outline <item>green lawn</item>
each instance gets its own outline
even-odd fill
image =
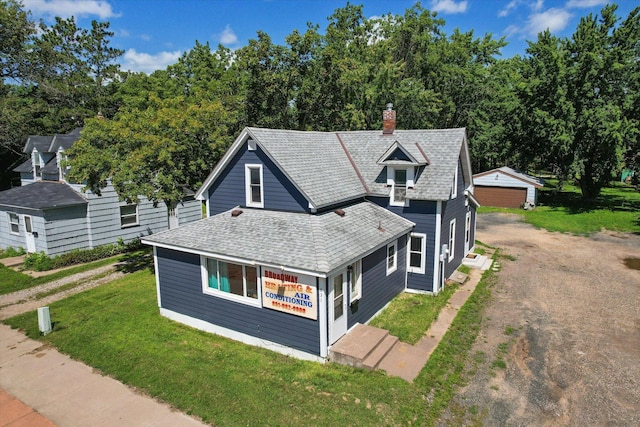
[[[0,295],[3,295],[63,278],[68,276],[97,268],[106,265],[112,264],[122,259],[122,255],[112,257],[89,263],[76,266],[60,271],[36,278],[13,270],[0,264]]]
[[[640,193],[632,186],[616,183],[609,187],[603,189],[601,195],[591,204],[586,204],[582,201],[579,188],[571,185],[565,185],[562,191],[557,191],[553,188],[555,181],[549,181],[545,187],[539,191],[538,207],[530,211],[524,211],[520,209],[508,209],[485,207],[479,209],[479,213],[499,211],[516,213],[524,216],[525,221],[537,227],[553,231],[565,232],[582,235],[588,235],[605,229],[615,231],[640,234]]]
[[[436,296],[404,293],[394,299],[390,305],[378,316],[372,320],[370,324],[390,331],[391,335],[398,337],[402,341],[411,344],[415,344],[421,339],[432,323],[437,317],[440,311],[445,305],[458,286],[450,285],[445,287],[444,291]]]
[[[381,371],[370,372],[329,363],[323,364],[301,361],[262,349],[252,347],[184,326],[161,317],[158,312],[154,276],[146,269],[128,275],[107,285],[76,295],[50,305],[54,332],[44,337],[39,336],[37,314],[32,312],[4,321],[14,327],[24,329],[30,337],[52,344],[63,352],[121,381],[169,403],[187,413],[197,415],[209,423],[223,425],[432,425],[453,396],[457,387],[464,383],[464,366],[467,354],[478,333],[481,319],[480,311],[489,298],[489,289],[495,277],[489,272],[466,303],[441,343],[414,383],[408,383],[398,378],[388,377]]]

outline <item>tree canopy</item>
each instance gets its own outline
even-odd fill
[[[615,15],[616,6],[606,6],[598,16],[584,16],[572,36],[564,39],[542,31],[523,55],[504,59],[499,56],[506,40],[457,30],[447,35],[442,18],[417,3],[402,14],[366,19],[362,6],[349,4],[330,15],[323,32],[316,23],[286,36],[284,44],[277,44],[263,31],[238,51],[198,42],[175,63],[150,75],[120,71],[116,62],[122,51],[110,47],[109,23],[93,22],[90,29],[78,28],[73,19],[57,19],[49,28],[41,23],[39,32],[17,0],[0,0],[0,49],[4,81],[0,87],[0,148],[15,159],[28,133],[60,133],[83,124],[81,139],[69,153],[73,178],[97,193],[110,179],[123,200],[133,201],[142,195],[156,202],[172,203],[180,199],[184,187],[197,188],[244,126],[326,131],[382,128],[381,111],[388,102],[394,103],[399,128],[467,127],[474,170],[480,171],[507,164],[525,171],[547,170],[557,175],[561,182],[576,180],[587,199],[593,198],[624,166],[640,172],[640,61],[639,8],[622,21]]]

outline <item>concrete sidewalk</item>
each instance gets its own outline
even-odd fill
[[[57,425],[61,427],[72,426],[119,426],[190,427],[205,426],[205,424],[172,409],[167,405],[137,393],[114,379],[95,373],[92,368],[74,360],[40,343],[5,325],[0,324],[0,389],[6,390],[8,394],[0,393],[0,426],[10,425]],[[46,424],[34,414],[31,423],[20,424],[16,422],[30,415],[19,406],[21,401],[53,423]],[[13,424],[5,423],[5,415],[15,410],[24,412],[14,416]],[[44,424],[35,424],[36,420],[42,421]]]

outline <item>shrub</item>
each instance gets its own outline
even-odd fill
[[[43,252],[36,254],[30,254],[25,258],[24,267],[29,270],[42,271],[66,267],[72,265],[85,263],[114,256],[123,253],[141,249],[143,246],[138,238],[126,243],[120,238],[117,243],[99,246],[91,249],[76,249],[69,252],[52,258],[48,256]]]
[[[24,255],[26,252],[24,248],[20,247],[17,248],[9,247],[5,249],[0,249],[0,258],[7,258]]]
[[[39,252],[37,253],[31,253],[26,256],[24,261],[24,265],[25,269],[37,271],[42,271],[49,270],[53,268],[53,263],[51,258],[43,252]]]

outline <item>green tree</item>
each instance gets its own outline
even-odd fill
[[[0,78],[3,80],[7,78],[18,79],[21,77],[21,70],[26,66],[29,40],[36,32],[35,24],[30,18],[28,13],[22,10],[22,4],[14,0],[0,0],[0,57],[1,71]]]
[[[561,183],[568,179],[575,179],[580,186],[584,200],[593,200],[620,170],[625,150],[637,144],[638,128],[636,94],[632,88],[637,88],[638,28],[638,8],[619,26],[615,13],[617,5],[603,7],[600,17],[589,15],[581,19],[571,39],[558,39],[546,32],[540,34],[537,41],[530,44],[524,73],[525,83],[519,86],[519,95],[522,105],[519,116],[522,123],[524,146],[522,151],[529,161],[551,167],[558,175]]]
[[[187,102],[183,96],[163,100],[152,94],[145,109],[122,109],[112,120],[98,118],[88,119],[80,138],[68,152],[71,167],[68,178],[75,182],[85,183],[85,188],[99,195],[110,181],[121,199],[131,203],[139,201],[141,195],[156,204],[163,202],[169,206],[182,199],[185,187],[194,189],[199,187],[204,179],[229,146],[228,125],[234,123],[234,117],[217,101]]]

